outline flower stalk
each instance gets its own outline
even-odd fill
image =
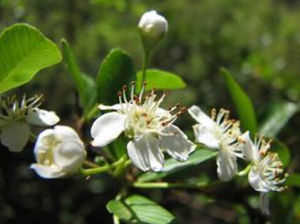
[[[178,183],[160,182],[136,182],[131,185],[131,186],[135,188],[150,189],[148,188],[155,189],[168,189],[173,188],[192,189],[202,189],[217,185],[223,182],[219,181],[219,180],[208,184],[202,183]]]
[[[103,166],[87,169],[82,169],[80,170],[81,174],[85,176],[89,176],[102,173],[111,171],[112,169],[117,168],[117,167],[122,165],[122,166],[126,167],[132,162],[129,160],[123,159],[127,157],[122,157],[122,158],[115,162],[111,164],[108,164]]]

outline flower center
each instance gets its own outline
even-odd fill
[[[37,159],[39,163],[44,165],[47,166],[51,166],[54,162],[54,158],[53,151],[60,142],[53,136],[51,135],[52,136],[48,136],[42,139],[41,141],[45,149],[45,150],[42,151],[42,149],[38,155],[38,159]]]
[[[146,133],[156,133],[161,134],[164,128],[168,125],[172,124],[186,109],[179,104],[166,110],[160,108],[160,104],[162,103],[164,99],[168,92],[163,92],[162,96],[156,100],[157,96],[155,89],[144,96],[146,84],[144,83],[141,91],[139,95],[135,95],[134,89],[135,83],[133,82],[131,86],[131,95],[130,100],[127,100],[126,93],[127,87],[123,85],[122,92],[118,93],[119,98],[119,102],[122,110],[118,111],[126,116],[125,129],[125,134],[129,137],[136,137],[142,135]]]
[[[41,95],[37,95],[33,97],[27,99],[24,95],[21,101],[20,103],[15,95],[12,96],[5,99],[4,99],[0,99],[0,119],[3,120],[7,121],[16,120],[20,120],[24,118],[28,113],[28,111],[33,110],[41,105],[43,101],[43,96]]]
[[[285,188],[284,187],[280,185],[286,180],[288,174],[284,174],[284,172],[282,168],[282,164],[278,157],[279,156],[275,153],[268,153],[263,159],[256,164],[256,168],[259,173],[260,177],[268,184],[270,189],[273,190],[277,191],[281,191]]]

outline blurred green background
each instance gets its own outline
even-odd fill
[[[188,107],[196,103],[206,110],[223,107],[231,109],[234,117],[236,117],[224,80],[219,73],[219,68],[223,66],[229,69],[253,101],[259,122],[263,122],[273,105],[283,100],[299,103],[300,95],[300,2],[296,0],[263,0],[259,1],[235,0],[121,0],[0,0],[0,30],[17,22],[26,22],[36,27],[52,40],[58,44],[61,38],[65,38],[69,41],[83,71],[88,75],[95,76],[101,61],[112,47],[122,47],[135,59],[137,71],[141,67],[142,51],[136,26],[141,15],[147,10],[155,9],[169,20],[169,33],[157,51],[151,66],[178,73],[188,85],[187,89],[171,92],[166,105],[180,102]],[[81,177],[50,181],[40,179],[28,168],[34,157],[30,148],[18,154],[10,153],[1,145],[0,158],[0,223],[112,223],[111,216],[105,209],[105,204],[116,194],[118,183],[106,176],[84,181]],[[285,192],[273,196],[271,202],[272,216],[268,218],[262,216],[257,209],[257,195],[244,181],[225,184],[204,194],[194,191],[189,192],[177,190],[159,191],[135,191],[152,197],[174,213],[178,219],[178,223],[263,223],[270,219],[272,223],[300,223],[300,202],[299,189],[292,188]],[[44,93],[46,100],[45,107],[56,111],[63,119],[62,123],[71,124],[76,107],[74,87],[68,72],[63,63],[40,72],[29,85],[24,86],[18,91],[28,93]],[[291,160],[288,172],[300,172],[299,154],[300,136],[300,115],[298,112],[280,133],[278,138],[290,148]],[[192,173],[215,175],[215,161],[206,163]],[[184,116],[178,122],[186,131],[193,122],[188,116]]]

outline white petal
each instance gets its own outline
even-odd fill
[[[189,114],[200,124],[204,127],[208,129],[213,129],[216,124],[215,123],[211,118],[207,115],[197,106],[194,105],[188,109]]]
[[[246,160],[251,161],[258,161],[259,157],[259,153],[258,150],[253,143],[250,137],[249,132],[249,131],[246,132],[240,136],[240,139],[245,142],[241,146],[241,151],[243,154]]]
[[[39,156],[37,156],[41,153],[46,153],[48,151],[48,147],[47,143],[48,139],[52,138],[53,139],[55,135],[54,134],[54,130],[52,129],[48,129],[43,131],[38,135],[34,149],[34,152],[36,160],[39,162]]]
[[[228,181],[234,177],[234,176],[237,172],[237,164],[235,155],[234,155],[226,150],[224,149],[220,149],[219,154],[217,158],[217,171],[219,179],[223,181]]]
[[[127,146],[127,151],[130,158],[135,165],[139,168],[144,171],[148,171],[150,169],[154,171],[159,171],[163,168],[164,160],[164,156],[159,147],[159,143],[157,139],[149,134],[148,135],[144,135],[142,136],[137,139],[130,141]]]
[[[20,122],[18,121],[10,124],[2,128],[1,137],[1,143],[9,148],[10,151],[15,152],[20,152],[25,146],[29,138],[30,132],[30,130],[28,124],[24,122]]]
[[[125,107],[126,106],[125,102],[124,104],[116,104],[111,106],[101,104],[97,107],[101,110],[120,110],[122,109],[122,105]]]
[[[35,170],[36,173],[43,178],[49,178],[49,179],[53,178],[57,178],[62,177],[66,175],[60,168],[55,165],[49,166],[44,166],[40,164],[34,163],[36,164],[31,164],[30,168]]]
[[[66,172],[68,173],[75,172],[80,168],[86,156],[86,152],[82,143],[82,142],[75,139],[76,140],[71,140],[62,142],[62,143],[57,146],[56,150],[53,151],[53,159],[55,164],[60,167]]]
[[[255,190],[261,192],[268,192],[269,190],[269,188],[265,181],[262,179],[255,167],[251,167],[251,169],[249,173],[248,178],[249,183],[252,187]]]
[[[170,125],[162,131],[168,135],[164,135],[160,136],[161,143],[164,148],[168,153],[171,156],[175,159],[180,161],[184,161],[188,159],[188,155],[193,151],[195,150],[196,145],[189,141],[186,135],[177,127],[173,125]]]
[[[66,126],[65,126],[58,125],[54,127],[54,130],[55,138],[59,139],[64,141],[68,139],[69,140],[76,140],[81,142],[80,138],[76,132],[75,130],[70,127]]]
[[[194,134],[195,134],[195,138],[197,142],[203,144],[209,148],[212,149],[218,149],[219,147],[220,140],[217,137],[212,131],[212,129],[207,128],[207,127],[200,124],[198,124],[193,126]]]
[[[159,107],[160,108],[157,108],[156,112],[155,112],[157,116],[164,117],[172,117],[172,115],[169,111]]]
[[[26,117],[27,122],[30,124],[40,126],[52,126],[54,125],[60,121],[60,119],[53,111],[49,111],[41,109],[35,109],[30,111]]]
[[[91,131],[91,136],[95,139],[92,141],[92,145],[95,146],[102,147],[110,143],[115,139],[124,131],[125,125],[125,116],[116,112],[111,112],[103,115],[96,119],[92,126]]]

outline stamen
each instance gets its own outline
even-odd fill
[[[123,85],[122,90],[123,95],[123,99],[125,103],[128,103],[126,95],[127,86],[125,85]]]
[[[178,102],[175,106],[167,108],[169,109],[167,110],[171,113],[177,109],[180,109],[181,108],[181,104],[179,103]]]
[[[213,108],[211,110],[211,119],[214,120],[215,120],[216,116],[216,110],[217,109]]]
[[[142,86],[141,91],[139,95],[139,101],[142,102],[143,96],[147,83],[145,81]]]
[[[132,99],[134,94],[135,88],[135,83],[136,85],[135,81],[132,81],[131,84],[131,99]]]

